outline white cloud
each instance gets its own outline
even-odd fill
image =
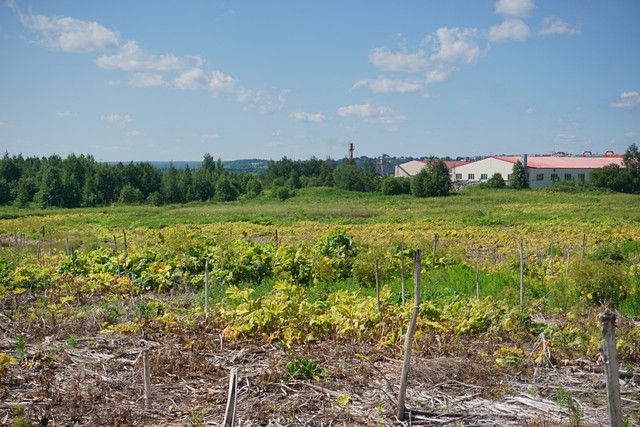
[[[428,63],[427,59],[423,51],[418,51],[414,53],[409,53],[405,51],[393,52],[385,48],[375,48],[370,51],[369,56],[369,61],[375,67],[382,70],[389,71],[416,72],[424,70]]]
[[[577,35],[581,34],[580,28],[573,27],[556,17],[545,17],[543,21],[542,26],[539,31],[539,35]]]
[[[141,135],[142,133],[140,131],[136,130],[132,130],[132,131],[127,132],[127,136],[131,138],[137,137]]]
[[[531,107],[528,107],[525,111],[526,114],[534,114],[536,112],[535,108]]]
[[[449,79],[449,78],[453,73],[455,69],[454,67],[443,65],[445,64],[440,64],[434,69],[427,72],[426,77],[426,83],[429,84],[437,83],[441,83]]]
[[[308,122],[317,123],[324,122],[326,119],[325,115],[321,113],[311,113],[301,111],[295,112],[290,114],[289,117],[294,120],[300,122]]]
[[[640,94],[636,91],[625,92],[621,93],[619,97],[609,105],[612,108],[629,109],[633,109],[640,108]]]
[[[99,67],[107,69],[118,69],[124,71],[137,73],[140,72],[151,72],[155,73],[171,71],[180,71],[186,69],[194,64],[200,66],[205,62],[199,57],[195,56],[155,55],[148,54],[142,51],[136,41],[128,41],[120,48],[119,52],[113,55],[104,55],[97,58],[95,62]]]
[[[10,127],[9,124],[5,123],[7,122],[0,121],[0,128],[6,128]]]
[[[202,134],[200,137],[201,141],[206,142],[214,141],[215,140],[219,138],[219,136],[218,134],[210,133],[208,134]]]
[[[217,94],[221,92],[233,92],[236,83],[234,78],[221,72],[222,71],[215,71],[211,72],[209,81],[208,88],[212,93]]]
[[[236,100],[241,103],[245,104],[245,110],[255,110],[262,114],[269,114],[281,109],[286,100],[288,93],[286,90],[281,90],[277,95],[269,95],[265,90],[252,90],[244,88],[241,88],[236,91]]]
[[[235,91],[236,81],[234,78],[216,70],[207,74],[202,68],[194,68],[180,74],[174,81],[175,88],[190,90],[209,90],[215,95],[216,95],[222,92],[231,92]]]
[[[352,88],[366,87],[375,93],[407,93],[424,92],[424,83],[417,80],[392,79],[380,76],[375,79],[363,79],[355,83]]]
[[[531,31],[527,25],[520,19],[507,19],[499,25],[491,27],[488,34],[489,41],[494,42],[503,42],[511,40],[518,41],[525,41],[531,35]]]
[[[174,85],[178,88],[183,89],[197,90],[198,89],[206,89],[209,79],[205,72],[200,68],[193,68],[180,74],[174,81]]]
[[[460,61],[467,64],[474,64],[484,54],[481,50],[476,40],[478,33],[477,29],[464,29],[443,27],[436,30],[435,35],[428,36],[426,41],[432,43],[434,52],[430,58],[435,61],[452,62]]]
[[[50,18],[42,15],[24,14],[13,2],[7,4],[18,14],[23,25],[40,36],[38,42],[50,49],[67,52],[90,52],[116,49],[120,44],[120,39],[118,33],[108,29],[96,22],[84,21],[68,17],[56,17]]]
[[[533,0],[498,0],[495,11],[499,14],[505,16],[521,18],[525,18],[529,16],[533,10],[534,6]]]
[[[103,121],[120,127],[132,122],[133,121],[130,115],[111,114],[109,115],[105,115],[101,116],[101,120]]]
[[[129,81],[129,85],[135,87],[141,88],[152,87],[160,87],[168,85],[161,74],[147,73],[136,73],[131,76]]]
[[[397,130],[397,125],[405,121],[405,117],[396,113],[388,107],[376,105],[371,103],[367,103],[363,104],[354,104],[342,107],[337,110],[337,114],[342,117],[359,117],[371,123],[384,124],[387,128],[387,130],[393,131]]]
[[[77,115],[78,114],[67,111],[59,111],[55,113],[55,114],[57,118],[65,118],[76,117]]]
[[[625,132],[625,136],[631,138],[635,138],[640,136],[640,132],[634,131],[630,131],[626,133]]]

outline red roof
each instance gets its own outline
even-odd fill
[[[624,167],[622,156],[596,157],[566,157],[544,156],[529,156],[527,159],[527,167],[535,169],[551,169],[555,168],[562,169],[589,169],[600,168],[612,164],[616,164],[621,167]],[[522,160],[522,156],[491,156],[494,158],[512,163],[514,164]]]

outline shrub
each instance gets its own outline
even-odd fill
[[[621,263],[600,260],[584,259],[573,264],[568,280],[572,292],[579,297],[584,299],[591,305],[610,304],[616,307],[628,296],[628,289],[629,281],[625,273],[625,269]]]

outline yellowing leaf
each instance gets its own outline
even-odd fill
[[[346,394],[345,395],[341,395],[336,398],[337,402],[342,405],[347,405],[350,401],[351,398],[350,395]]]

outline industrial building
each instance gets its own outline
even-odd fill
[[[479,160],[467,162],[445,162],[449,168],[452,182],[456,183],[469,184],[485,182],[496,173],[500,173],[507,182],[510,178],[514,165],[519,161],[524,165],[528,178],[530,188],[547,188],[555,181],[562,180],[576,180],[581,179],[588,180],[591,171],[612,164],[624,167],[622,156],[609,151],[602,156],[592,156],[586,151],[582,156],[533,155],[511,156],[490,156]],[[395,177],[413,177],[426,165],[427,161],[412,161],[396,166]]]

